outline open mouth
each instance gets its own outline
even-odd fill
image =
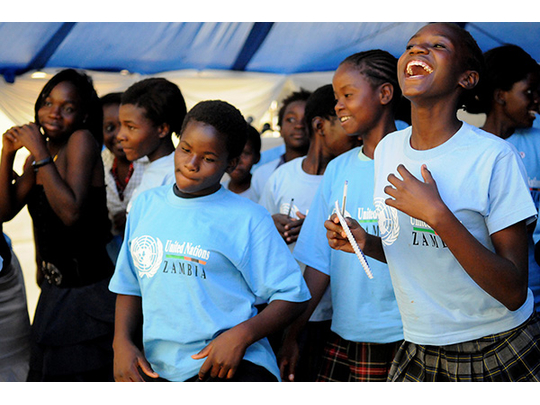
[[[409,62],[406,67],[406,73],[408,77],[412,77],[425,76],[430,74],[433,72],[433,68],[426,63],[422,61],[418,60],[414,60],[410,62]]]
[[[349,116],[343,116],[339,118],[340,122],[343,123],[351,119],[351,117]]]

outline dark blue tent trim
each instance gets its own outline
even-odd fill
[[[274,23],[272,22],[255,22],[244,45],[239,54],[231,70],[243,71],[266,38]]]
[[[76,24],[76,22],[64,22],[60,27],[47,43],[28,65],[27,70],[38,70],[44,67],[50,58]]]
[[[64,22],[51,38],[35,56],[29,63],[25,69],[8,69],[2,72],[7,83],[13,83],[15,80],[15,76],[31,70],[38,70],[43,68],[60,45],[76,24],[76,22]]]

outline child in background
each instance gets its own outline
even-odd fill
[[[224,173],[233,170],[244,147],[247,135],[247,125],[239,110],[222,101],[207,101],[196,104],[186,117],[175,154],[176,184],[145,191],[134,203],[127,222],[126,235],[110,287],[117,295],[115,346],[115,376],[118,381],[141,381],[145,378],[162,379],[173,381],[275,381],[279,379],[277,361],[265,336],[283,328],[301,312],[310,296],[297,264],[277,232],[270,216],[263,207],[222,187],[220,181]],[[133,334],[142,322],[143,328],[144,354],[133,343]],[[257,299],[269,301],[269,305],[258,315],[254,305]]]
[[[325,85],[313,92],[306,102],[304,119],[310,141],[310,145],[307,155],[283,164],[274,171],[266,184],[259,203],[267,209],[273,217],[276,227],[292,251],[304,220],[328,164],[332,159],[356,146],[358,142],[356,137],[348,137],[341,126],[334,109],[335,101],[332,85]],[[303,342],[304,348],[295,381],[315,381],[324,343],[328,334],[332,315],[332,307],[329,289],[310,318]],[[299,263],[303,271],[305,264]]]
[[[278,158],[262,165],[254,171],[251,183],[255,199],[259,201],[265,185],[268,179],[275,169],[284,163],[301,156],[305,156],[309,147],[309,138],[304,123],[304,114],[305,104],[312,92],[303,89],[293,93],[283,100],[282,106],[278,113],[278,124],[281,136],[285,145],[285,153]]]
[[[254,164],[258,162],[261,156],[261,138],[259,132],[252,126],[248,124],[248,131],[246,144],[239,158],[239,160],[234,170],[229,173],[229,179],[222,182],[223,186],[233,192],[256,202],[258,202],[254,195],[251,186],[251,181],[252,177],[251,170]]]
[[[0,221],[10,220],[27,204],[32,219],[38,264],[38,281],[41,291],[32,326],[32,351],[28,381],[113,381],[113,363],[112,342],[114,323],[114,295],[107,288],[114,266],[107,253],[106,246],[111,239],[101,156],[103,111],[90,77],[71,68],[57,73],[44,87],[35,103],[35,122],[12,128],[4,134],[0,172]],[[24,146],[30,153],[21,176],[13,179],[13,165],[16,153]]]
[[[151,188],[174,183],[174,152],[175,148],[172,139],[172,133],[178,134],[186,113],[186,105],[180,89],[173,83],[163,78],[149,78],[136,83],[131,86],[123,93],[119,113],[121,127],[117,137],[128,160],[133,161],[146,157],[149,161],[140,184],[133,193],[128,206],[128,212],[132,201],[143,191]]]
[[[540,206],[540,131],[532,126],[539,108],[540,66],[527,52],[515,45],[506,45],[492,49],[484,54],[486,68],[478,86],[477,97],[471,99],[466,106],[467,111],[473,113],[486,113],[486,120],[482,129],[498,136],[514,145],[518,151],[525,166],[532,197],[538,210]],[[540,267],[534,258],[534,245],[533,238],[534,224],[530,225],[528,235],[529,259],[529,287],[534,294],[536,311],[540,312]]]
[[[326,290],[330,286],[333,311],[331,330],[332,334],[327,341],[322,365],[317,381],[385,381],[392,363],[393,358],[403,338],[402,325],[388,269],[384,262],[368,259],[374,278],[368,280],[358,259],[354,255],[330,249],[323,224],[335,211],[335,200],[342,204],[345,181],[347,183],[346,215],[356,218],[369,234],[378,235],[379,229],[375,221],[373,199],[374,164],[373,157],[375,148],[384,137],[395,130],[395,113],[401,97],[397,79],[397,59],[387,52],[379,50],[370,50],[349,56],[340,64],[333,77],[333,89],[337,102],[334,107],[339,121],[347,134],[353,139],[359,137],[362,141],[362,145],[335,158],[329,163],[301,231],[294,252],[295,258],[307,265],[304,275],[312,296],[308,309],[287,331],[284,347],[289,350],[281,359],[282,378],[295,378],[297,342],[299,334]]]
[[[437,23],[424,26],[410,40],[398,64],[398,75],[403,94],[411,101],[412,127],[385,137],[375,151],[375,201],[381,233],[381,238],[366,234],[351,218],[346,219],[360,247],[367,254],[387,260],[403,321],[405,341],[396,355],[389,377],[389,381],[540,381],[540,325],[535,311],[532,292],[527,287],[527,241],[526,224],[536,217],[536,209],[524,180],[514,148],[502,139],[458,120],[456,113],[466,93],[474,88],[482,74],[483,56],[477,44],[467,31],[454,24]],[[330,244],[335,248],[353,252],[341,228],[333,218],[325,223]]]
[[[112,227],[111,232],[114,238],[107,247],[112,260],[115,261],[123,239],[126,217],[127,206],[133,192],[140,183],[148,161],[146,157],[133,161],[129,161],[117,137],[120,128],[119,113],[122,93],[110,93],[100,98],[103,109],[103,138],[105,147],[101,154],[104,166],[105,181],[107,193],[107,206]]]

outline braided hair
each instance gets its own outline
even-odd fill
[[[349,64],[353,66],[374,86],[379,86],[385,83],[390,83],[393,87],[393,94],[392,105],[395,111],[398,107],[401,97],[401,91],[397,76],[397,59],[387,51],[376,49],[356,53],[345,58],[339,65]]]

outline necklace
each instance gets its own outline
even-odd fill
[[[123,201],[124,197],[124,192],[134,171],[134,167],[132,162],[130,163],[127,175],[124,179],[124,183],[121,182],[118,173],[118,160],[115,156],[111,169],[111,173],[115,181],[119,196],[120,200]]]

